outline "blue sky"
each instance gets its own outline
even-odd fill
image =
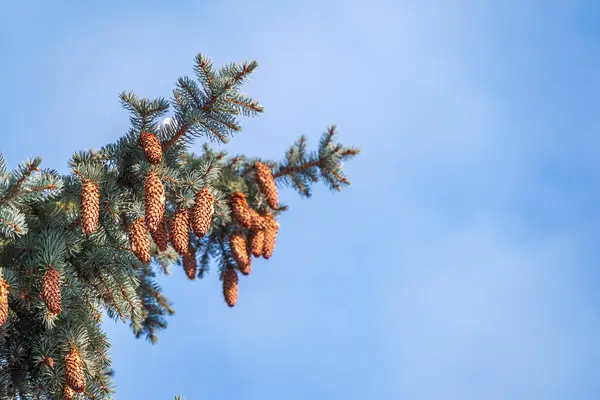
[[[597,244],[600,233],[600,139],[600,3],[592,1],[416,1],[345,1],[283,2],[79,2],[4,2],[0,14],[0,75],[3,152],[12,166],[30,155],[41,155],[48,166],[64,170],[72,152],[113,142],[128,129],[128,117],[116,99],[122,89],[147,97],[168,96],[178,75],[190,74],[195,53],[207,53],[217,64],[254,59],[261,65],[245,90],[263,103],[267,112],[258,119],[244,121],[245,131],[228,146],[230,151],[277,159],[298,135],[307,134],[314,146],[326,125],[338,123],[341,141],[362,148],[362,154],[345,167],[354,184],[343,193],[330,193],[321,186],[307,202],[288,189],[280,195],[292,210],[282,217],[277,249],[271,261],[256,261],[251,277],[241,281],[238,305],[233,311],[224,305],[217,276],[190,283],[179,270],[161,281],[178,310],[156,346],[134,339],[128,327],[110,322],[105,325],[112,339],[118,399],[168,399],[178,392],[188,399],[430,399],[434,400],[597,399],[600,395],[600,257]]]

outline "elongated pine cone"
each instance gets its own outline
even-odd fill
[[[0,278],[0,325],[5,324],[8,318],[9,309],[8,304],[8,300],[9,286],[4,278]]]
[[[253,216],[248,205],[245,197],[243,193],[239,192],[234,192],[231,196],[229,204],[231,209],[234,220],[241,226],[249,229],[252,225]]]
[[[207,188],[204,187],[196,193],[194,206],[192,210],[191,221],[191,225],[194,232],[198,238],[201,238],[207,234],[211,224],[214,211],[214,198]]]
[[[49,268],[45,273],[42,280],[42,286],[41,295],[49,310],[52,314],[56,315],[60,314],[62,308],[61,303],[61,278],[59,272],[53,268]]]
[[[259,187],[264,195],[266,196],[268,205],[273,209],[278,208],[278,194],[273,175],[269,167],[262,163],[258,161],[255,162],[256,175]]]
[[[160,142],[156,136],[152,133],[148,132],[142,132],[140,139],[140,143],[143,151],[147,159],[151,164],[156,165],[160,163],[162,158],[162,146]]]
[[[150,249],[150,239],[145,224],[144,218],[138,218],[130,225],[129,230],[130,241],[131,249],[136,256],[142,263],[146,264],[150,263],[151,258]]]
[[[86,386],[83,362],[80,355],[78,351],[73,347],[71,351],[67,356],[65,360],[65,371],[66,385],[70,386],[75,392],[80,393],[84,391]]]
[[[173,247],[177,252],[179,254],[183,256],[188,252],[189,246],[189,214],[188,209],[183,208],[178,210],[177,211],[172,220],[170,229],[171,241]]]
[[[168,228],[166,217],[165,216],[155,231],[151,232],[151,235],[159,250],[159,251],[163,252],[167,250],[168,246],[169,237]]]
[[[223,293],[225,301],[229,307],[234,307],[236,303],[238,295],[238,277],[236,271],[233,269],[229,268],[224,272],[223,281]]]
[[[279,224],[273,216],[269,213],[265,215],[269,223],[265,230],[264,239],[263,252],[262,254],[265,259],[269,259],[272,255],[275,248],[275,243],[279,228]]]
[[[230,238],[231,253],[239,268],[240,272],[244,275],[249,275],[251,268],[251,258],[249,257],[248,250],[247,242],[245,237],[241,231],[235,231]]]
[[[183,267],[185,272],[187,276],[190,280],[194,280],[196,276],[197,266],[197,261],[195,252],[192,250],[186,254],[182,256]]]
[[[248,244],[250,252],[254,257],[260,257],[263,252],[264,241],[265,235],[265,231],[263,230],[256,231],[250,230],[248,234]]]
[[[157,229],[163,218],[165,209],[165,203],[166,199],[163,185],[158,175],[154,172],[150,172],[146,179],[144,188],[145,188],[144,198],[145,206],[145,218],[146,226],[149,232],[153,232]]]
[[[72,400],[75,398],[76,394],[76,393],[69,385],[65,385],[64,387],[63,396],[64,396],[64,400]]]
[[[83,181],[80,200],[81,220],[81,224],[84,231],[89,237],[96,229],[99,219],[99,200],[100,196],[97,184],[87,179]]]

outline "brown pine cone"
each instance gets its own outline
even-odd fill
[[[231,196],[229,204],[231,209],[234,220],[241,226],[249,229],[252,225],[253,216],[248,205],[245,197],[243,193],[239,192],[234,192]]]
[[[235,231],[230,238],[230,244],[232,256],[236,262],[239,268],[240,272],[244,275],[249,275],[251,268],[251,258],[249,257],[248,250],[247,242],[245,237],[241,231]]]
[[[238,277],[236,271],[233,269],[229,268],[224,272],[223,281],[223,292],[224,298],[226,302],[229,307],[234,307],[236,303],[238,294]]]
[[[262,256],[264,243],[265,234],[264,230],[254,231],[250,229],[248,236],[248,243],[250,252],[254,257],[258,257]]]
[[[269,259],[272,255],[275,247],[276,238],[278,233],[279,228],[279,224],[273,216],[269,213],[265,216],[268,222],[268,226],[265,230],[263,250],[262,254],[265,259]]]
[[[165,203],[166,199],[163,185],[158,175],[154,172],[150,172],[146,179],[144,188],[145,188],[144,198],[145,206],[145,218],[146,226],[149,232],[153,232],[157,229],[163,218],[165,209]]]
[[[59,272],[53,268],[49,268],[45,273],[42,280],[42,288],[41,295],[49,310],[52,314],[57,315],[61,313],[61,278]]]
[[[197,261],[195,252],[192,250],[186,254],[182,256],[183,267],[185,272],[187,276],[190,280],[194,280],[196,276],[197,266]]]
[[[131,249],[133,252],[142,263],[146,264],[150,263],[151,258],[150,249],[150,241],[148,233],[145,224],[144,218],[139,218],[133,222],[129,228],[129,232]]]
[[[159,250],[159,251],[163,252],[167,250],[168,246],[169,237],[168,228],[166,217],[163,217],[163,219],[155,231],[151,232],[151,235]]]
[[[54,361],[52,357],[48,356],[44,358],[44,363],[50,367],[51,368],[55,367],[54,366]]]
[[[278,208],[278,194],[273,175],[269,167],[262,163],[258,161],[255,162],[256,175],[259,186],[263,194],[266,196],[268,205],[273,209]]]
[[[157,137],[153,134],[149,132],[142,132],[140,139],[140,143],[143,151],[147,159],[151,164],[155,165],[159,164],[162,158],[162,146],[160,142]]]
[[[97,184],[85,178],[82,187],[80,199],[81,224],[84,231],[89,237],[96,229],[99,219],[99,202],[100,196]]]
[[[170,230],[171,238],[171,242],[174,248],[179,254],[183,256],[188,252],[189,246],[189,213],[187,209],[184,208],[177,210],[172,220]]]
[[[64,400],[72,400],[75,398],[76,394],[76,393],[69,385],[65,385],[64,388],[63,397],[64,395]]]
[[[80,393],[84,391],[86,386],[83,362],[79,353],[75,347],[72,347],[71,352],[67,356],[65,360],[65,371],[66,385],[70,386],[75,392]]]
[[[207,234],[211,224],[214,211],[214,198],[207,188],[203,187],[195,196],[195,203],[192,210],[191,221],[192,228],[197,237],[201,238]]]
[[[5,324],[8,318],[9,311],[8,302],[9,285],[4,278],[0,278],[0,326]]]

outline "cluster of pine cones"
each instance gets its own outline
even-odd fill
[[[185,273],[191,279],[195,279],[197,268],[197,259],[189,239],[190,228],[199,239],[203,237],[209,232],[214,212],[214,198],[206,186],[196,193],[193,208],[179,208],[169,222],[165,215],[165,191],[161,180],[155,171],[148,173],[144,185],[145,216],[132,222],[129,228],[131,250],[142,263],[149,263],[151,259],[150,244],[151,236],[160,251],[166,251],[169,243],[181,257]],[[231,235],[229,239],[231,254],[242,274],[248,275],[251,267],[251,256],[270,258],[273,252],[279,225],[275,218],[268,210],[256,211],[249,206],[243,193],[235,191],[231,196],[229,203],[234,220],[239,226]],[[88,236],[95,231],[99,220],[99,190],[97,185],[89,180],[84,180],[81,193],[81,223],[84,231]],[[278,208],[278,195],[273,176],[269,167],[257,161],[254,166],[258,185],[267,198],[267,203],[272,210]],[[140,137],[140,145],[147,160],[155,166],[162,161],[162,145],[156,136],[149,132],[143,132]],[[227,269],[223,275],[223,292],[226,303],[232,308],[236,303],[238,279],[236,269]]]

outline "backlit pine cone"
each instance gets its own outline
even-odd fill
[[[230,241],[231,253],[239,268],[240,272],[244,275],[249,275],[251,268],[251,258],[249,257],[248,250],[247,242],[245,237],[241,231],[236,231],[230,236]]]
[[[188,209],[183,208],[178,210],[177,211],[172,220],[170,230],[171,238],[171,242],[173,246],[177,253],[183,256],[188,252],[189,246],[189,214]]]
[[[248,236],[248,243],[250,252],[254,257],[258,257],[262,256],[263,250],[265,233],[264,230],[254,231],[250,229]]]
[[[223,281],[223,293],[225,301],[229,307],[234,307],[237,301],[238,293],[238,277],[236,271],[233,269],[229,268],[224,272]]]
[[[143,151],[147,159],[151,164],[155,165],[159,164],[162,158],[162,146],[160,142],[156,136],[152,133],[148,132],[142,132],[140,139],[140,143]]]
[[[163,219],[155,231],[151,232],[151,235],[159,250],[159,251],[163,252],[167,250],[168,246],[169,237],[168,228],[166,217],[163,217]]]
[[[59,272],[53,268],[49,268],[45,273],[42,280],[42,286],[41,295],[49,310],[52,314],[57,315],[61,313],[61,278]]]
[[[165,203],[166,199],[163,185],[158,175],[154,172],[150,172],[147,177],[144,186],[145,218],[146,226],[149,232],[153,232],[157,229],[163,218],[165,209]]]
[[[72,347],[71,352],[67,356],[65,360],[65,372],[66,384],[72,388],[75,392],[80,393],[84,391],[86,386],[83,362],[79,353],[75,347]]]
[[[279,228],[279,224],[273,216],[269,213],[265,215],[268,222],[268,226],[265,230],[263,250],[263,257],[268,260],[272,255],[275,248],[275,243]]]
[[[194,206],[192,210],[191,221],[191,225],[194,232],[198,238],[201,238],[207,234],[211,224],[214,211],[214,198],[207,188],[204,187],[196,193]]]
[[[89,237],[96,229],[99,219],[99,202],[100,196],[97,184],[87,179],[83,182],[80,199],[81,223],[83,230]]]
[[[183,266],[185,273],[190,280],[194,280],[196,276],[197,266],[197,261],[195,252],[191,249],[188,253],[182,256],[182,260]]]
[[[136,256],[142,263],[146,264],[150,263],[151,258],[150,249],[150,239],[146,227],[145,223],[144,218],[139,218],[135,220],[129,228],[130,243],[132,251]]]
[[[273,209],[278,208],[278,194],[273,175],[269,167],[262,163],[256,160],[255,166],[257,181],[262,193],[266,196],[268,205]]]
[[[252,226],[253,214],[251,213],[244,194],[240,192],[234,192],[231,196],[229,203],[232,213],[234,220],[241,226],[246,228],[250,228]]]

